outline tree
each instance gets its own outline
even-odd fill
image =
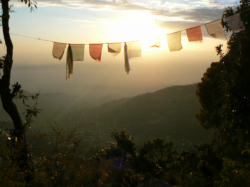
[[[224,55],[217,47],[217,52],[222,56],[219,62],[212,63],[203,77],[201,83],[198,84],[197,91],[201,106],[200,112],[197,116],[200,122],[200,124],[206,128],[215,128],[219,129],[222,140],[226,143],[241,145],[246,143],[249,137],[248,129],[250,121],[250,117],[249,113],[250,109],[250,87],[249,89],[250,81],[250,50],[249,46],[250,40],[250,29],[248,24],[250,21],[249,8],[250,10],[250,0],[242,0],[240,6],[235,10],[228,8],[224,13],[223,17],[230,16],[239,12],[245,26],[245,30],[237,33],[232,33],[230,40],[228,42],[228,53]],[[225,28],[230,30],[230,29],[224,24]]]
[[[212,63],[203,76],[201,83],[198,84],[196,92],[201,106],[200,111],[197,115],[198,120],[203,127],[217,129],[219,132],[217,142],[217,152],[223,160],[223,167],[221,173],[221,179],[217,183],[218,186],[225,186],[232,185],[236,180],[241,181],[241,185],[250,180],[245,176],[249,171],[250,150],[249,135],[250,113],[250,47],[249,48],[250,40],[250,0],[242,0],[237,8],[229,8],[224,11],[223,18],[239,13],[243,22],[245,29],[239,32],[232,32],[226,23],[222,21],[225,29],[233,33],[232,34],[228,42],[228,51],[225,55],[222,53],[221,46],[217,46],[217,51],[221,58],[219,62]],[[229,167],[228,163],[233,163]]]
[[[12,120],[14,127],[13,131],[11,133],[12,146],[11,146],[13,153],[13,160],[16,160],[20,169],[22,170],[26,170],[28,166],[28,153],[26,144],[25,139],[25,130],[27,126],[28,122],[23,123],[21,117],[15,104],[13,101],[14,97],[19,93],[21,89],[21,85],[19,83],[15,83],[11,89],[11,82],[10,84],[11,77],[11,73],[13,62],[13,44],[10,35],[9,21],[10,15],[10,9],[9,0],[1,0],[2,12],[2,17],[1,15],[2,23],[2,29],[5,43],[7,50],[7,52],[5,56],[1,58],[0,66],[2,70],[2,76],[0,80],[0,94],[3,107]],[[31,8],[36,7],[36,3],[31,0],[20,0]],[[27,114],[27,119],[30,119],[31,114],[32,116],[36,111],[29,110]],[[25,175],[28,181],[30,177],[29,174]]]

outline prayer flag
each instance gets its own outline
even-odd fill
[[[141,42],[139,41],[130,41],[126,43],[127,45],[127,50],[128,58],[139,57],[141,57]]]
[[[126,73],[129,74],[130,70],[129,60],[128,55],[128,51],[127,44],[125,41],[124,48],[124,58],[125,64],[124,65]]]
[[[93,59],[97,61],[101,61],[102,50],[103,44],[89,44],[89,51],[90,55]]]
[[[202,41],[202,35],[201,26],[196,26],[198,27],[194,27],[192,28],[186,29],[186,31],[189,42],[200,41]]]
[[[181,31],[173,33],[170,34],[167,34],[167,40],[169,51],[178,51],[182,49],[181,38]]]
[[[71,44],[72,58],[73,61],[83,61],[84,59],[84,51],[85,45],[83,44]]]
[[[66,80],[68,80],[71,76],[73,73],[73,65],[72,54],[71,45],[69,45],[68,48],[67,53],[66,68]]]
[[[160,38],[158,35],[157,39],[154,44],[150,46],[151,48],[155,47],[160,48],[161,47]]]
[[[226,18],[225,19],[225,20],[228,24],[230,29],[234,31],[234,32],[238,32],[244,30],[245,30],[245,29],[244,25],[242,21],[239,13],[235,14]]]
[[[222,26],[221,21],[222,20],[219,20],[205,24],[205,26],[209,35],[215,38],[226,38],[225,35],[225,33]]]
[[[108,46],[108,52],[111,53],[116,56],[117,55],[121,52],[122,44],[123,43],[109,43]]]
[[[56,58],[60,60],[62,59],[65,49],[67,44],[66,43],[62,43],[54,42],[53,45],[52,53],[54,58]]]

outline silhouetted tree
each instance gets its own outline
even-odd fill
[[[244,145],[249,139],[249,134],[248,129],[250,122],[250,73],[250,50],[249,46],[250,40],[250,29],[248,24],[250,23],[250,0],[242,0],[240,6],[235,10],[228,8],[225,12],[223,16],[224,17],[230,16],[236,13],[240,13],[242,19],[246,29],[237,33],[233,32],[229,41],[228,42],[228,54],[222,55],[219,62],[212,63],[211,66],[204,75],[201,83],[198,84],[197,91],[201,106],[200,112],[197,116],[200,122],[200,124],[206,128],[215,128],[219,129],[223,143],[229,143],[231,147],[233,144],[237,145]],[[221,51],[217,49],[217,52],[221,55]],[[230,29],[225,25],[226,29]]]
[[[237,8],[230,8],[226,9],[223,15],[223,18],[239,13],[243,22],[245,29],[239,32],[234,32],[228,27],[227,23],[222,21],[225,29],[232,32],[232,34],[228,42],[228,51],[225,55],[222,53],[221,46],[216,47],[217,52],[220,57],[220,61],[211,64],[210,68],[208,68],[197,88],[197,93],[201,106],[200,112],[197,116],[202,126],[206,128],[213,128],[218,129],[219,133],[217,144],[219,149],[217,150],[221,157],[225,158],[224,161],[224,168],[221,170],[225,173],[230,173],[228,169],[236,170],[241,169],[243,173],[249,169],[249,158],[250,154],[249,135],[250,113],[250,49],[250,29],[249,25],[250,21],[250,0],[242,0]],[[227,163],[232,161],[237,163],[238,169],[230,167],[229,168]],[[231,181],[235,176],[225,175],[223,177],[229,177],[225,180],[223,179],[220,181]],[[231,182],[226,183],[220,182],[218,186],[231,185]],[[241,184],[248,179],[246,177],[241,180]],[[227,167],[228,171],[225,171],[225,167]],[[232,159],[228,161],[225,159]]]
[[[2,76],[0,80],[0,93],[2,104],[4,109],[13,121],[14,128],[11,132],[11,148],[13,152],[13,160],[16,160],[21,170],[26,170],[28,166],[28,155],[27,148],[25,140],[25,129],[28,123],[23,123],[21,117],[15,104],[12,99],[20,92],[21,86],[19,83],[15,83],[11,89],[11,82],[10,84],[11,77],[11,73],[13,62],[13,44],[10,35],[9,21],[10,15],[10,9],[9,0],[1,0],[2,12],[2,17],[1,15],[2,23],[2,29],[7,52],[5,56],[1,58],[0,66],[2,70]],[[20,0],[32,8],[34,4],[35,8],[37,4],[31,0]],[[35,114],[31,111],[29,111],[26,117],[30,118],[30,115]],[[27,182],[30,177],[27,173],[26,178]]]

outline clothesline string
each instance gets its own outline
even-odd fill
[[[22,34],[13,33],[9,33],[16,36],[18,36],[28,38],[36,40],[44,41],[48,42],[52,42],[52,43],[56,42],[61,43],[71,44],[73,43],[66,42],[62,42],[54,41],[46,39],[41,38],[39,37],[35,37]],[[194,26],[184,29],[169,33],[165,34],[167,35],[168,34],[172,34],[174,33],[186,31],[186,30],[194,28],[199,26],[206,25],[206,24],[215,22],[220,20],[221,19],[218,19],[211,21],[204,24],[199,24],[201,25]],[[80,43],[83,44],[87,45],[94,44],[103,44],[118,43],[131,42],[129,41],[124,41],[122,42],[108,42],[100,43],[102,42],[98,43]],[[135,41],[140,41],[138,40],[132,40]]]
[[[23,34],[11,33],[9,34],[17,36],[31,39],[44,41],[49,42],[53,42],[51,43],[56,42],[51,40],[40,38],[39,36],[38,38],[36,37],[25,35]]]
[[[204,25],[215,22],[220,20],[221,19],[218,19],[211,21],[204,24],[202,24],[194,26],[180,30],[170,33],[167,34],[173,34],[174,33],[186,31],[186,30],[194,28],[200,26]]]
[[[37,40],[48,42],[55,43],[53,42],[61,43],[72,44],[76,44],[74,43],[64,42],[60,42],[51,40],[45,39],[39,37],[35,37],[22,34],[12,33],[9,34],[13,35],[26,38]],[[129,41],[125,41],[123,42],[108,42],[92,43],[78,43],[81,44],[87,45],[94,44],[109,44],[118,43],[131,42]],[[133,41],[140,41],[138,40],[130,40]]]

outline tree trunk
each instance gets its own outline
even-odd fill
[[[7,53],[4,61],[3,74],[1,81],[1,87],[0,91],[3,107],[7,113],[8,113],[12,120],[15,128],[14,135],[18,138],[22,138],[23,132],[24,131],[22,121],[19,113],[18,112],[16,105],[14,104],[12,95],[9,86],[10,88],[10,82],[11,72],[13,61],[13,45],[10,37],[9,30],[9,1],[7,0],[1,0],[2,4],[2,13],[3,11],[2,18],[2,22],[3,32],[6,48],[7,46]]]
[[[3,70],[3,75],[0,81],[0,92],[2,103],[4,109],[12,119],[14,125],[14,129],[12,134],[12,141],[10,142],[13,161],[16,161],[19,167],[23,171],[28,171],[25,174],[25,181],[27,185],[31,178],[31,174],[29,166],[28,157],[28,152],[25,137],[25,131],[24,126],[22,122],[21,117],[15,104],[13,101],[14,93],[10,91],[10,86],[11,72],[13,61],[13,46],[10,35],[9,30],[9,0],[1,0],[2,6],[2,27],[5,43],[7,49],[7,53],[4,61]]]

